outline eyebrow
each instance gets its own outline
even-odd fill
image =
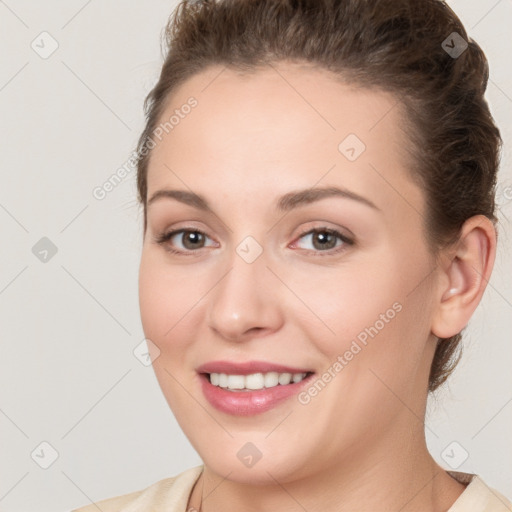
[[[279,198],[274,207],[280,212],[286,212],[323,199],[333,197],[338,197],[359,202],[376,210],[381,211],[373,202],[349,190],[337,187],[330,186],[319,188],[309,188],[287,193]],[[162,189],[155,192],[148,201],[148,207],[156,201],[165,198],[175,200],[197,209],[205,212],[214,213],[212,208],[204,197],[191,191],[181,190]]]

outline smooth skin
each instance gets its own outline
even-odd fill
[[[386,92],[350,87],[322,70],[285,61],[246,75],[214,65],[186,81],[170,98],[162,122],[194,96],[199,104],[153,148],[148,173],[148,198],[161,189],[188,190],[205,197],[214,212],[206,212],[171,198],[160,198],[149,205],[139,275],[139,297],[144,333],[161,352],[152,364],[162,390],[183,431],[204,461],[205,469],[194,489],[189,505],[199,509],[203,492],[202,511],[249,511],[446,511],[465,489],[433,460],[426,447],[424,428],[428,376],[437,337],[450,337],[465,327],[482,296],[494,262],[496,241],[493,223],[480,215],[465,222],[459,242],[434,256],[423,231],[426,213],[424,193],[410,177],[407,134],[397,98]],[[263,414],[241,417],[217,411],[203,396],[196,367],[212,360],[261,360],[314,370],[319,378],[367,327],[372,326],[397,302],[402,308],[316,396],[303,406],[295,396]],[[328,197],[283,213],[274,207],[280,196],[303,188],[340,187],[371,202],[374,206],[349,197]],[[367,147],[354,162],[349,160],[337,147],[350,134],[355,134]],[[249,264],[235,250],[250,235],[264,252]],[[236,454],[249,441],[263,454],[255,465],[247,468]],[[315,234],[301,235],[312,229],[337,229],[348,242],[336,236],[327,244]],[[175,229],[186,229],[163,244],[155,243],[155,237]],[[205,238],[194,236],[194,228],[207,233]]]

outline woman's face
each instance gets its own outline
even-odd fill
[[[434,306],[432,282],[436,275],[423,230],[425,207],[423,193],[410,179],[406,162],[407,139],[396,99],[386,93],[353,88],[335,81],[324,72],[285,63],[245,76],[215,66],[193,77],[174,93],[153,139],[154,147],[149,165],[147,223],[139,275],[141,317],[145,335],[152,343],[153,366],[164,394],[184,432],[210,470],[241,482],[289,481],[344,465],[354,471],[386,459],[386,455],[399,448],[405,431],[421,433],[429,369],[434,347],[431,324]],[[290,372],[306,379],[288,385]],[[160,244],[155,240],[172,231],[177,232]],[[304,193],[337,189],[338,193]],[[163,191],[182,191],[181,196]]]

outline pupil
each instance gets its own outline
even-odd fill
[[[327,232],[320,232],[316,234],[318,235],[317,236],[320,241],[320,248],[325,248],[328,244],[330,249],[332,244],[333,243],[329,244],[329,237],[332,237],[332,234]]]
[[[197,232],[189,232],[185,238],[185,242],[188,242],[189,239],[192,239],[191,243],[189,244],[185,243],[185,246],[190,245],[194,245],[200,243],[202,238],[202,234]],[[196,240],[194,240],[195,237]]]

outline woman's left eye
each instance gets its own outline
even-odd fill
[[[318,253],[319,256],[330,255],[345,250],[347,245],[353,245],[354,241],[336,230],[328,228],[316,228],[303,233],[299,236],[299,240],[303,238],[309,237],[313,248],[306,248],[307,251],[311,250]],[[338,239],[341,243],[336,243]],[[293,244],[296,245],[297,241]]]

